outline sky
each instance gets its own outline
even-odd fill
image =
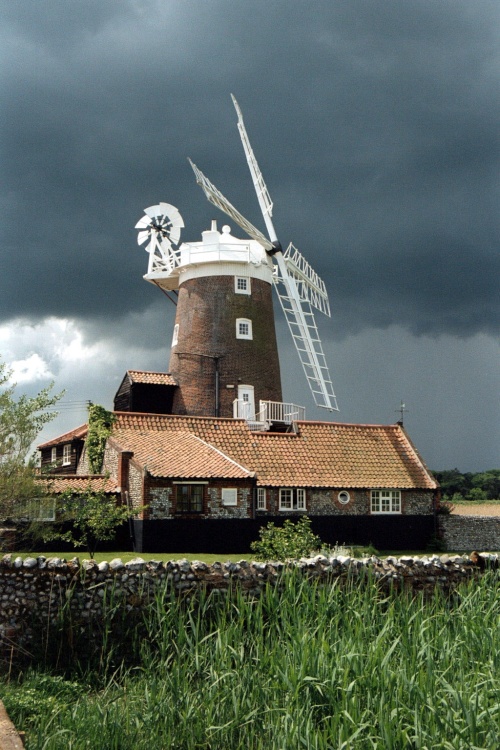
[[[224,195],[258,228],[265,230],[238,133],[231,93],[238,99],[253,148],[274,203],[273,223],[284,247],[292,240],[327,285],[333,315],[316,317],[341,411],[323,412],[314,406],[283,318],[276,307],[284,399],[306,406],[307,418],[359,423],[391,424],[400,418],[399,405],[405,403],[404,426],[429,468],[480,471],[500,466],[499,219],[500,5],[497,0],[250,0],[0,0],[0,156],[2,167],[0,243],[0,358],[12,371],[20,393],[33,394],[53,381],[56,393],[65,390],[58,416],[39,437],[43,441],[85,422],[87,400],[112,408],[114,395],[127,369],[167,371],[175,307],[158,289],[144,281],[148,256],[137,244],[136,224],[146,207],[164,200],[178,207],[186,224],[181,241],[198,241],[212,219],[232,223],[205,199],[186,159],[190,156]]]

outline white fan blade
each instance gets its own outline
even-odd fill
[[[143,229],[150,226],[151,222],[151,221],[150,217],[146,216],[144,216],[139,220],[135,226],[136,229]]]
[[[150,236],[150,231],[142,231],[140,232],[139,232],[137,240],[139,245],[142,245]]]
[[[156,218],[160,216],[162,213],[161,209],[159,204],[158,204],[144,209],[144,211],[148,216],[152,218]]]
[[[185,226],[182,217],[180,213],[176,207],[170,204],[166,203],[159,203],[162,213],[166,215],[174,227],[182,228]]]
[[[172,226],[168,232],[170,240],[175,244],[177,244],[179,240],[181,232],[181,227]]]

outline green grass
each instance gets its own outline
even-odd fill
[[[497,750],[500,719],[499,667],[500,603],[498,580],[492,573],[464,586],[449,599],[442,595],[381,594],[372,581],[353,587],[315,585],[288,573],[281,589],[267,588],[259,599],[246,598],[235,590],[231,596],[201,595],[188,600],[160,594],[143,621],[143,635],[131,644],[127,668],[112,658],[113,645],[108,639],[100,673],[85,670],[87,654],[76,654],[66,678],[31,670],[16,682],[4,683],[1,695],[16,726],[27,731],[27,750],[79,750],[87,747],[114,750],[299,750]]]

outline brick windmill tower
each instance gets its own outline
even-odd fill
[[[293,245],[283,252],[271,222],[272,203],[249,142],[239,107],[233,96],[238,118],[238,126],[270,239],[266,237],[240,214],[190,160],[196,178],[210,201],[234,220],[248,235],[247,240],[234,237],[229,226],[223,226],[220,233],[215,222],[203,233],[201,242],[186,242],[177,247],[184,222],[178,210],[170,204],[162,203],[145,209],[145,215],[137,224],[139,245],[145,243],[149,256],[148,273],[143,277],[166,291],[177,293],[177,309],[172,340],[169,371],[178,384],[173,400],[172,414],[201,416],[240,417],[264,426],[304,417],[299,408],[282,400],[279,360],[274,319],[272,289],[276,289],[308,382],[317,405],[332,410],[338,408],[312,310],[313,306],[329,316],[330,312],[325,285]]]

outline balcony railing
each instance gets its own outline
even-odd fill
[[[254,406],[251,402],[236,398],[233,402],[233,417],[243,419],[250,423],[262,425],[261,429],[269,429],[270,424],[274,422],[286,424],[291,424],[296,421],[305,419],[305,407],[290,403],[260,400],[259,405],[259,410],[256,414]]]

